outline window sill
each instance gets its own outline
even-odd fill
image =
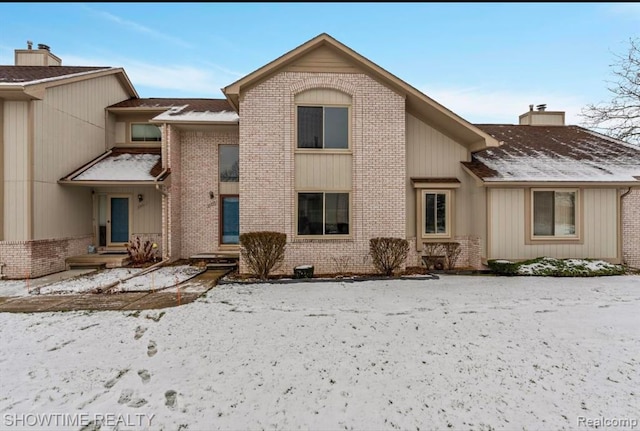
[[[321,154],[325,155],[332,154],[330,155],[336,154],[349,155],[353,153],[351,149],[307,149],[295,148],[295,154]]]
[[[583,244],[583,240],[578,237],[533,237],[528,239],[526,242],[527,245],[543,245],[547,244],[560,245],[565,244],[570,245]]]
[[[329,242],[353,242],[354,238],[350,235],[325,235],[323,236],[319,235],[317,236],[295,236],[291,242],[294,243],[301,243],[320,242],[324,243]]]

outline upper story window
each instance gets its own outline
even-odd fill
[[[349,111],[348,107],[325,106],[297,106],[297,148],[306,149],[349,149]]]
[[[239,145],[219,145],[219,172],[220,182],[239,182]]]
[[[576,211],[578,194],[577,190],[532,190],[533,226],[533,238],[577,238]]]
[[[162,142],[161,129],[156,125],[152,124],[131,124],[131,142]]]

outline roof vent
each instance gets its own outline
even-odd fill
[[[30,40],[28,40],[27,43],[27,48],[28,50],[32,50],[33,42]]]
[[[44,44],[38,44],[38,49],[41,49],[45,50],[50,51],[50,47],[48,45]]]
[[[542,112],[546,110],[547,105],[545,104],[540,104],[536,106],[537,110]]]

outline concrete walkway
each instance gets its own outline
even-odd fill
[[[132,310],[155,309],[172,307],[192,302],[215,286],[218,280],[226,274],[229,270],[209,270],[176,286],[153,292],[140,292],[105,294],[66,294],[36,295],[13,297],[0,297],[0,312],[40,312],[63,311],[92,310]]]

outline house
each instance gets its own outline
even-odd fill
[[[65,269],[65,258],[84,253],[94,240],[91,189],[64,187],[57,183],[60,177],[99,155],[112,146],[113,138],[112,117],[104,110],[108,105],[139,96],[122,68],[63,66],[61,59],[54,55],[47,45],[40,44],[35,50],[30,42],[27,49],[15,51],[15,66],[0,66],[0,263],[3,274],[11,278],[35,277]]]
[[[159,242],[164,259],[173,260],[204,252],[237,252],[240,232],[271,230],[287,234],[287,251],[281,272],[290,273],[296,265],[313,264],[317,273],[372,271],[368,240],[380,236],[405,238],[411,243],[407,266],[419,266],[431,242],[458,242],[462,251],[457,266],[480,268],[490,259],[525,259],[538,256],[594,258],[640,267],[640,149],[577,126],[564,125],[564,113],[530,107],[513,126],[472,124],[397,77],[324,33],[222,89],[226,99],[141,99],[134,92],[103,105],[104,142],[83,160],[58,171],[57,194],[76,193],[86,197],[77,213],[71,204],[58,209],[70,219],[81,220],[86,236],[103,251],[119,250],[134,233]],[[22,275],[14,270],[3,252],[0,262],[7,264],[6,274]],[[241,259],[241,272],[248,271]]]

